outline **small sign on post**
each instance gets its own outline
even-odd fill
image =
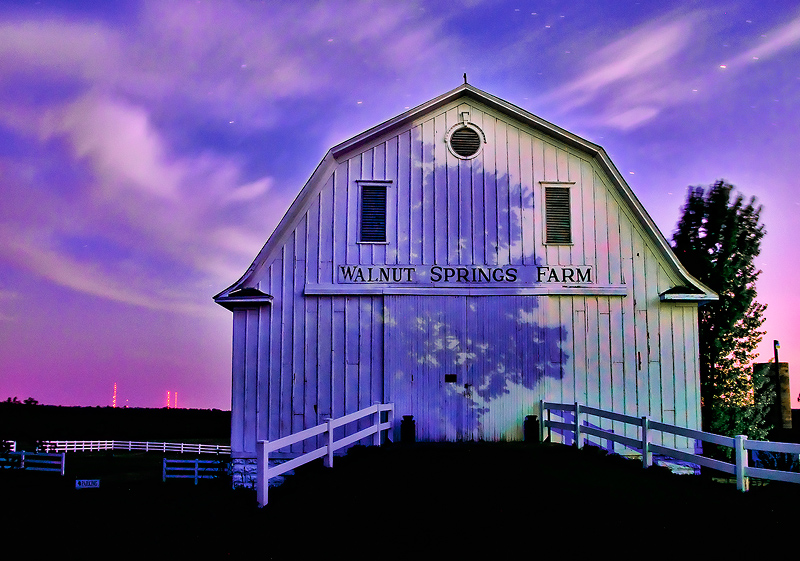
[[[79,479],[75,481],[75,489],[82,489],[99,488],[100,484],[100,479],[91,479],[81,480]]]

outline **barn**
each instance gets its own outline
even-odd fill
[[[697,306],[718,296],[687,272],[603,148],[467,83],[329,149],[243,277],[213,298],[233,313],[232,408],[231,446],[235,470],[256,462],[256,441],[280,438],[378,402],[394,402],[397,417],[413,415],[418,440],[521,440],[525,416],[534,414],[539,400],[577,402],[700,430]],[[687,448],[693,444],[680,436],[664,445]]]

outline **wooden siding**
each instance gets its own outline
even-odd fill
[[[272,303],[259,309],[238,311],[234,314],[233,449],[242,455],[254,454],[256,438],[274,439],[317,424],[328,415],[340,416],[385,398],[398,402],[397,417],[413,413],[421,438],[520,439],[524,416],[535,413],[536,400],[573,401],[696,428],[700,426],[697,350],[697,305],[659,302],[659,294],[681,282],[594,158],[558,142],[476,102],[450,104],[356,152],[343,155],[298,216],[292,232],[259,271],[258,288],[273,297]],[[624,296],[587,292],[574,295],[467,295],[441,291],[401,295],[363,294],[336,283],[338,265],[584,265],[593,267],[595,285],[625,287]],[[359,180],[387,180],[387,244],[358,244]],[[572,209],[573,244],[544,244],[543,182],[569,186]],[[470,111],[470,121],[484,132],[487,142],[477,158],[459,159],[448,150],[443,138],[464,110]],[[304,294],[308,285],[339,287],[342,293],[320,296]],[[618,422],[602,421],[601,427],[624,432]],[[443,374],[457,374],[458,383],[444,383]],[[678,437],[665,444],[686,446],[686,440]]]

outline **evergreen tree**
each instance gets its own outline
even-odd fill
[[[745,434],[750,438],[764,439],[770,427],[766,426],[765,417],[774,396],[774,389],[767,387],[764,377],[753,374],[752,364],[757,355],[755,350],[765,332],[761,330],[766,306],[757,302],[755,283],[761,271],[756,269],[753,261],[759,253],[761,240],[766,233],[760,221],[760,208],[753,197],[746,205],[741,194],[731,199],[732,186],[721,180],[708,187],[690,187],[682,216],[673,235],[672,246],[679,259],[692,275],[717,293],[720,300],[702,305],[699,309],[699,334],[701,399],[704,430],[726,435]]]

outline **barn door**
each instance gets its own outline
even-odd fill
[[[386,395],[395,402],[398,419],[405,415],[414,415],[418,440],[473,440],[479,438],[478,404],[474,383],[480,376],[474,356],[472,332],[477,326],[476,314],[470,312],[466,296],[425,296],[397,295],[385,297],[386,315],[385,341],[386,363]]]

